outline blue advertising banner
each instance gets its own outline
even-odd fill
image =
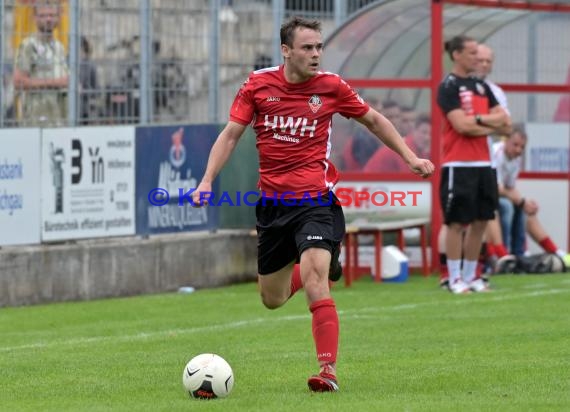
[[[219,132],[218,125],[197,125],[195,126],[169,126],[137,127],[136,135],[136,234],[140,235],[217,229],[219,225],[219,207],[194,207],[190,202],[191,190],[196,188],[205,171],[210,150]],[[216,179],[211,190],[215,193],[219,192],[219,179]]]
[[[10,129],[0,130],[0,246],[7,245],[36,244],[40,243],[40,129]]]

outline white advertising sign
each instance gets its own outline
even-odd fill
[[[430,216],[431,204],[431,184],[427,182],[411,182],[399,181],[385,182],[373,181],[369,182],[361,181],[341,181],[333,189],[343,208],[347,224],[354,223],[370,223],[409,218],[424,218]]]
[[[135,234],[134,178],[135,174],[135,128],[131,126],[123,127],[100,127],[44,129],[42,133],[42,220],[41,231],[42,241],[49,241],[84,238],[127,235]]]
[[[563,123],[527,123],[525,127],[528,137],[525,156],[525,171],[540,172],[568,172],[569,153],[570,125]]]
[[[36,244],[40,242],[40,133],[39,129],[5,129],[0,131],[0,245]]]

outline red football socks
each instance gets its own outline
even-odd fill
[[[499,245],[495,245],[495,250],[497,254],[498,257],[500,258],[509,254],[507,248],[502,244],[497,244]]]
[[[295,264],[293,268],[293,272],[292,273],[290,289],[291,289],[289,297],[293,296],[298,290],[302,289],[303,286],[300,271],[300,264]]]
[[[300,264],[295,264],[293,268],[290,287],[290,293],[289,298],[290,298],[298,291],[303,288],[303,285],[300,272]],[[332,289],[334,282],[333,282],[329,280],[329,289]]]
[[[488,243],[487,246],[487,254],[491,256],[494,255],[500,258],[504,256],[509,254],[507,249],[506,248],[503,244],[496,244],[492,245]]]
[[[335,363],[338,351],[339,329],[339,322],[335,304],[333,298],[327,298],[312,303],[309,308],[312,313],[312,330],[317,352],[317,358],[320,364],[327,363]]]
[[[556,253],[558,249],[557,247],[551,239],[551,238],[547,236],[547,237],[540,241],[539,243],[542,248],[548,253]]]

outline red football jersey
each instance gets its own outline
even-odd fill
[[[499,105],[489,86],[483,81],[474,77],[463,78],[449,73],[439,87],[437,101],[444,115],[443,150],[442,164],[457,162],[471,162],[479,164],[490,164],[489,148],[486,135],[476,137],[462,135],[453,128],[447,117],[447,113],[456,109],[462,109],[466,115],[488,114],[490,109]]]
[[[239,91],[231,107],[230,120],[245,125],[250,123],[256,132],[260,163],[259,189],[271,196],[275,193],[280,195],[288,191],[287,197],[300,199],[308,194],[313,197],[326,193],[338,182],[339,176],[337,169],[330,161],[332,118],[336,112],[346,117],[360,117],[368,113],[369,107],[355,91],[335,73],[320,72],[305,82],[293,84],[286,81],[282,65],[256,71],[251,74]]]

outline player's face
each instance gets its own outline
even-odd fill
[[[466,41],[464,44],[464,49],[460,52],[455,52],[455,64],[460,65],[461,69],[467,73],[474,73],[477,69],[477,62],[478,64],[477,55],[478,45],[476,41]]]
[[[479,45],[477,55],[477,75],[482,79],[484,79],[491,73],[493,64],[493,54],[490,48],[483,45]]]
[[[51,34],[59,22],[59,11],[58,7],[54,6],[41,6],[36,8],[35,15],[35,20],[37,28],[40,33]]]
[[[505,153],[508,158],[512,159],[521,156],[524,151],[525,147],[526,141],[519,133],[515,133],[506,141],[505,146]]]
[[[317,31],[306,28],[300,27],[295,30],[295,33],[292,47],[284,46],[283,53],[291,71],[296,73],[302,79],[307,79],[316,75],[320,66],[320,60],[323,49],[323,43],[321,34]]]

